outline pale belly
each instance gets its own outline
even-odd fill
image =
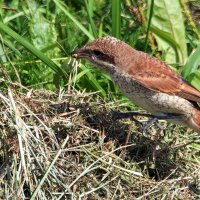
[[[146,88],[136,82],[129,77],[128,76],[124,77],[120,76],[116,72],[113,77],[113,80],[119,88],[123,94],[129,98],[132,102],[145,110],[157,116],[164,116],[168,114],[181,114],[185,118],[191,117],[192,113],[193,105],[188,101],[187,100],[177,96],[171,95],[165,93],[153,91]]]

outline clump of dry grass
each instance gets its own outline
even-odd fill
[[[199,136],[180,127],[168,126],[165,136],[153,127],[145,135],[137,131],[138,127],[130,120],[114,120],[110,110],[119,110],[125,108],[118,102],[106,103],[96,94],[90,94],[73,91],[69,92],[61,91],[57,94],[49,91],[31,91],[27,94],[9,90],[0,94],[1,117],[0,126],[1,133],[0,148],[0,197],[5,200],[14,197],[21,199],[134,199],[196,199],[200,194],[200,151]]]

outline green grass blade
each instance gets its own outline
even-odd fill
[[[20,56],[18,57],[22,56],[20,51],[14,47],[14,46],[11,42],[6,39],[3,39],[3,43],[10,49],[18,56]]]
[[[188,58],[187,62],[184,67],[182,71],[182,76],[185,78],[189,76],[190,74],[195,73],[197,69],[199,64],[200,64],[200,44],[199,44],[194,52],[190,54],[189,58]]]
[[[93,40],[94,38],[92,34],[91,36],[91,33],[77,20],[68,10],[65,4],[63,4],[65,3],[58,0],[53,0],[54,2],[57,6],[58,8],[59,6],[60,10],[62,10],[68,18],[72,20],[77,27],[86,35],[87,35],[89,39]]]
[[[80,67],[83,71],[87,72],[85,73],[89,80],[91,85],[98,91],[100,91],[100,93],[105,99],[106,95],[106,92],[98,82],[89,69],[89,72],[88,69],[83,65],[81,65]]]
[[[192,75],[188,76],[187,80],[195,87],[200,90],[200,71],[198,71],[194,74],[190,74]]]
[[[75,79],[72,79],[68,81],[68,83],[69,85],[76,81],[76,82],[91,70],[87,68],[85,68],[85,69],[78,73],[75,77]],[[81,68],[81,67],[80,66],[80,68]]]
[[[0,1],[0,17],[2,20],[2,13],[3,1]]]
[[[121,25],[121,0],[112,0],[112,35],[120,39]]]
[[[175,41],[173,37],[170,36],[170,34],[164,31],[159,29],[156,27],[152,25],[151,24],[150,29],[151,31],[167,42],[176,48],[179,48],[180,50],[180,45]]]
[[[93,20],[93,4],[94,4],[93,0],[85,0],[84,3],[85,1],[85,5],[88,17],[90,23],[90,27],[94,38],[97,38],[98,34],[97,35],[97,30]]]
[[[0,30],[4,32],[13,38],[22,45],[34,55],[41,60],[47,65],[54,71],[57,73],[62,73],[64,76],[65,74],[64,70],[57,65],[51,60],[47,57],[40,51],[37,49],[31,44],[26,40],[6,25],[4,23],[0,22]]]
[[[3,46],[0,42],[0,53],[1,57],[0,55],[0,61],[1,63],[5,63],[8,62],[7,59],[6,54],[4,50]]]
[[[150,10],[149,15],[147,29],[145,41],[145,53],[147,51],[148,41],[149,33],[150,29],[151,21],[153,15],[154,1],[155,0],[151,0]]]
[[[12,15],[4,18],[3,21],[5,24],[12,20],[13,20],[21,16],[24,16],[26,14],[24,13],[29,14],[29,10],[24,10],[26,11],[22,11]]]

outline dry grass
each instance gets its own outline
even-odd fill
[[[114,120],[111,114],[111,110],[122,110],[126,108],[118,102],[106,103],[96,94],[89,94],[77,92],[65,92],[61,91],[57,94],[47,91],[32,91],[27,94],[17,92],[12,89],[0,94],[1,117],[0,126],[1,135],[0,146],[0,195],[1,199],[39,199],[162,199],[200,199],[200,138],[197,134],[172,125],[168,126],[164,135],[153,127],[144,135],[137,131],[138,127],[130,120]]]

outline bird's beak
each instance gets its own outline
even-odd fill
[[[74,50],[71,54],[72,57],[77,59],[80,58],[88,58],[89,54],[89,53],[85,48],[82,48]]]

